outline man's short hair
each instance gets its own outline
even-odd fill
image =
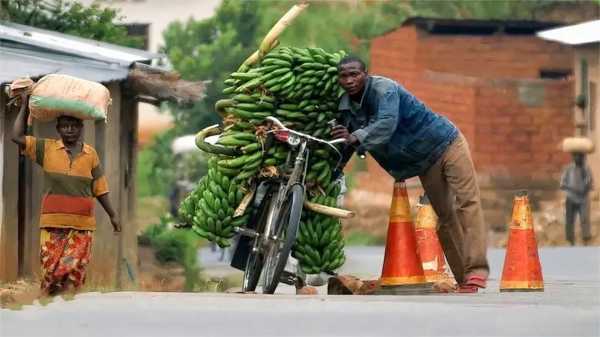
[[[358,57],[353,55],[349,55],[344,57],[338,62],[338,71],[343,65],[351,63],[356,62],[360,64],[361,70],[366,71],[366,64]]]

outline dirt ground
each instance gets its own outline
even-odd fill
[[[0,284],[0,308],[18,309],[25,304],[30,304],[40,297],[40,285],[38,281],[32,280],[20,280],[16,282],[7,284]]]
[[[146,246],[138,246],[139,259],[138,270],[139,283],[136,291],[142,291],[179,292],[183,292],[186,279],[183,267],[173,263],[162,264],[158,262],[154,255],[153,249]],[[51,302],[52,298],[46,298],[40,299],[39,281],[35,280],[20,280],[16,282],[7,284],[0,284],[0,308],[6,308],[18,310],[24,305],[32,304],[35,300],[40,300],[41,304]],[[221,292],[233,287],[236,287],[240,281],[236,279],[206,279],[200,272],[199,281],[194,291],[209,292]],[[95,289],[85,286],[80,292],[97,291],[117,291],[117,289]],[[72,295],[60,295],[67,299],[72,298]]]
[[[154,256],[154,252],[151,247],[141,246],[138,247],[139,264],[139,269],[138,273],[139,277],[139,291],[182,291],[184,287],[185,279],[183,267],[173,263],[163,264],[159,263]]]

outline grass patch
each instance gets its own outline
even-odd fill
[[[364,231],[356,230],[345,235],[345,242],[347,246],[380,246],[385,244],[385,237],[372,234]]]
[[[239,275],[230,275],[220,278],[214,278],[206,279],[201,277],[197,284],[195,286],[193,290],[196,292],[225,292],[232,288],[241,288],[243,276]]]

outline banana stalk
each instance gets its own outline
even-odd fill
[[[305,1],[301,3],[296,5],[295,5],[282,17],[279,20],[271,29],[267,34],[260,45],[259,50],[259,59],[262,59],[272,48],[271,46],[273,43],[290,24],[307,8],[309,4]]]
[[[261,43],[258,50],[256,51],[242,63],[238,71],[246,71],[251,66],[261,61],[264,57],[267,54],[276,47],[277,47],[279,43],[278,38],[285,29],[307,8],[309,4],[305,0],[302,3],[295,5],[282,17],[279,20],[271,29],[267,34]]]
[[[331,207],[308,201],[304,201],[304,206],[309,210],[321,214],[337,218],[346,219],[352,218],[356,215],[353,211],[332,207]]]
[[[205,138],[211,136],[221,134],[222,130],[219,126],[215,124],[204,129],[197,133],[195,139],[195,143],[198,148],[203,151],[214,154],[219,154],[229,156],[237,156],[241,155],[241,151],[237,149],[218,146],[205,142]]]
[[[243,198],[239,205],[234,212],[234,217],[238,217],[243,215],[246,211],[249,205],[253,198],[256,189],[255,185],[251,190],[246,193]]]

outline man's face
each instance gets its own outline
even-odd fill
[[[585,158],[583,154],[579,153],[575,153],[574,155],[573,153],[573,159],[576,165],[579,166],[583,166],[583,165],[585,162]]]
[[[64,143],[73,143],[77,142],[80,138],[83,126],[83,122],[81,120],[71,117],[66,116],[58,117],[56,129]]]
[[[350,95],[355,95],[361,93],[365,85],[367,77],[367,72],[363,70],[361,64],[358,62],[350,62],[340,66],[338,73],[339,82],[343,89]]]

